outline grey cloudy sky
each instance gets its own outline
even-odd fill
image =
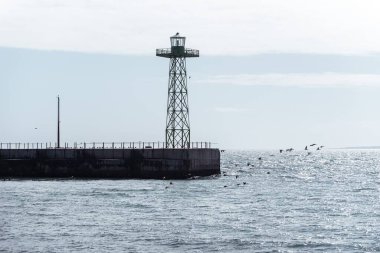
[[[377,26],[380,22],[379,12],[380,2],[376,0],[286,0],[236,0],[232,1],[220,0],[194,0],[190,1],[162,0],[141,0],[137,1],[125,0],[0,0],[0,45],[4,46],[94,52],[138,54],[149,54],[151,49],[159,45],[165,46],[167,42],[165,35],[179,31],[194,39],[191,45],[202,49],[203,54],[215,54],[219,55],[269,53],[278,52],[340,54],[364,54],[380,52],[380,31]]]
[[[377,95],[380,91],[380,30],[376,28],[380,21],[380,1],[374,0],[287,0],[237,0],[233,1],[199,0],[190,1],[158,0],[0,0],[0,114],[3,123],[0,127],[0,141],[55,141],[55,98],[58,93],[62,95],[63,135],[64,141],[110,141],[163,140],[164,134],[168,62],[155,57],[155,48],[169,46],[168,37],[178,31],[188,37],[187,46],[201,50],[201,58],[188,61],[189,72],[193,79],[189,82],[190,96],[190,110],[193,140],[209,140],[224,148],[281,148],[289,146],[300,148],[310,142],[317,142],[332,147],[362,145],[380,145],[379,120],[377,114],[380,103]]]

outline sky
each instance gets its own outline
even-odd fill
[[[169,37],[177,32],[187,37],[186,47],[200,49],[200,58],[188,59],[190,116],[192,141],[210,141],[220,148],[247,149],[276,149],[293,147],[300,150],[309,143],[317,143],[329,147],[366,146],[380,145],[380,117],[377,112],[380,107],[380,42],[379,17],[380,2],[376,0],[287,0],[238,0],[232,1],[212,0],[175,1],[171,0],[0,0],[0,118],[0,142],[54,142],[56,138],[56,96],[61,95],[62,142],[103,141],[164,141],[168,72],[168,59],[155,57],[155,49],[169,47]]]

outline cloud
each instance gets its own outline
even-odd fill
[[[230,75],[218,75],[209,77],[205,79],[197,80],[193,83],[200,84],[215,84],[234,85],[257,86],[272,86],[295,87],[307,87],[311,88],[320,87],[353,87],[357,86],[380,87],[380,75],[374,74],[352,74],[330,73],[308,74],[298,73],[291,73],[287,74],[252,74]]]
[[[168,37],[178,31],[188,36],[188,46],[200,49],[201,54],[226,55],[239,55],[274,52],[349,54],[368,54],[380,51],[380,30],[377,26],[380,22],[378,11],[380,7],[380,0],[309,0],[234,0],[197,0],[185,2],[170,0],[90,0],[0,0],[0,46],[93,52],[136,54],[154,54],[154,48],[169,46]]]

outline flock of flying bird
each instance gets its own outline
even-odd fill
[[[322,145],[318,146],[318,145],[314,143],[306,146],[305,146],[304,150],[307,151],[312,150],[309,148],[314,147],[316,147],[315,151],[316,150],[318,151],[325,147]],[[292,148],[288,148],[290,149],[279,149],[280,153],[287,152],[291,152],[295,150]],[[248,161],[247,166],[251,166],[254,167],[254,165],[249,162]],[[227,176],[227,174],[226,172],[222,172],[223,176]],[[258,160],[261,161],[262,161],[263,158],[262,157],[258,157]],[[241,183],[244,185],[245,185],[248,183],[246,182]],[[224,188],[229,187],[226,185],[224,185]],[[312,153],[310,152],[306,153],[309,155]],[[236,175],[236,179],[238,179],[238,177],[240,176]],[[237,186],[241,185],[242,184],[238,183]],[[269,170],[267,173],[268,174],[270,174]],[[221,152],[224,152],[224,150],[221,150]],[[273,154],[270,156],[274,156]],[[237,164],[234,165],[237,166]]]
[[[317,144],[313,143],[314,144],[306,145],[304,149],[306,151],[308,151],[310,147],[314,147],[316,146],[316,150],[318,151],[322,149],[323,148],[325,147],[323,145],[319,146],[317,146]],[[290,149],[280,149],[279,151],[280,153],[287,152],[291,152],[295,149],[292,148],[288,148]],[[311,154],[309,151],[308,154]]]
[[[317,144],[313,143],[314,144],[306,145],[304,149],[306,151],[312,150],[309,148],[314,147],[316,147],[315,151],[316,150],[318,151],[325,147],[323,145],[319,146]],[[288,148],[290,149],[279,149],[280,153],[287,152],[291,152],[295,150],[292,148]],[[254,167],[254,165],[249,162],[248,161],[247,166],[251,166]],[[226,172],[222,172],[223,177],[224,176],[227,176],[227,174]],[[242,182],[242,185],[246,185],[248,183],[246,182]],[[258,160],[261,161],[262,161],[262,157],[258,157]],[[235,177],[237,180],[239,176],[237,175],[235,175]],[[237,183],[237,186],[241,185],[241,183]],[[224,188],[229,187],[226,185],[224,185]],[[166,186],[165,189],[167,189],[170,187],[168,186]],[[226,151],[225,150],[221,150],[222,153]],[[312,152],[308,152],[308,155],[312,154],[310,153]],[[174,184],[171,182],[170,182],[170,185]],[[270,174],[269,170],[267,173],[268,174]],[[273,156],[272,154],[271,156]],[[235,166],[237,166],[236,164]],[[165,179],[164,177],[163,179]]]

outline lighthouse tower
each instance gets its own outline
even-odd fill
[[[156,56],[170,58],[169,71],[168,93],[166,127],[166,148],[190,148],[190,126],[189,115],[188,94],[187,81],[186,58],[191,57],[199,57],[199,51],[197,50],[185,48],[185,43],[186,37],[180,36],[178,33],[171,37],[170,36],[171,48],[156,49]]]

